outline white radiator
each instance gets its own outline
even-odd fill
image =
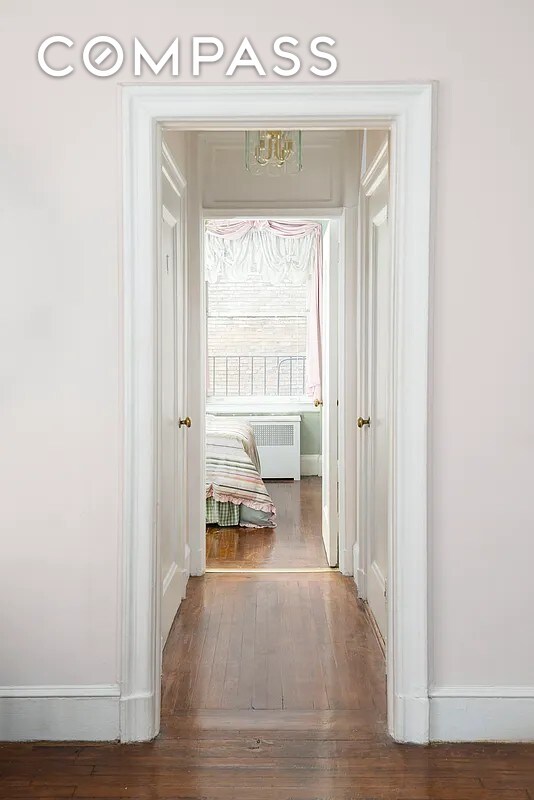
[[[254,432],[261,463],[261,478],[282,478],[300,480],[300,425],[301,417],[297,415],[289,416],[252,416],[248,418]]]

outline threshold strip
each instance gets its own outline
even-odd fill
[[[339,572],[338,568],[326,567],[312,567],[308,568],[305,567],[301,568],[253,568],[249,569],[235,568],[206,568],[205,573],[229,573],[233,574],[254,573],[272,574],[279,573],[326,573]]]

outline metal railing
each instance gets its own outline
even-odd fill
[[[306,370],[306,357],[299,355],[226,355],[222,356],[208,356],[208,395],[215,397],[250,396],[303,396],[305,392]]]

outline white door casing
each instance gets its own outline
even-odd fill
[[[274,122],[285,127],[336,129],[390,126],[392,190],[390,212],[393,258],[394,342],[392,381],[393,450],[391,463],[393,508],[388,556],[388,730],[397,741],[428,742],[429,728],[427,599],[427,544],[428,356],[431,194],[434,91],[433,84],[314,84],[216,85],[133,85],[122,87],[123,161],[124,417],[124,489],[121,626],[122,636],[121,701],[121,741],[149,740],[158,731],[159,717],[161,619],[157,576],[159,567],[155,531],[157,489],[156,476],[156,382],[155,343],[157,315],[155,273],[160,190],[158,181],[161,123],[181,130],[262,128]],[[200,255],[201,241],[192,245]]]
[[[323,276],[322,299],[322,434],[322,534],[328,565],[334,568],[338,563],[338,534],[339,530],[338,497],[338,283],[339,221],[330,221],[323,236]]]
[[[359,431],[359,466],[358,473],[359,523],[358,538],[363,559],[360,572],[364,572],[361,594],[367,601],[383,638],[387,639],[387,607],[388,545],[390,538],[391,505],[390,474],[392,439],[390,391],[392,366],[392,296],[391,254],[388,215],[389,182],[387,141],[364,177],[362,184],[361,213],[363,240],[362,277],[362,329],[359,346],[359,359],[362,365],[362,381],[359,393],[359,411],[361,418],[370,419],[370,424],[362,426]]]

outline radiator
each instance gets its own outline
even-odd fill
[[[280,478],[300,480],[300,425],[301,417],[297,415],[289,416],[253,416],[248,418],[253,429],[260,458],[262,478]]]

